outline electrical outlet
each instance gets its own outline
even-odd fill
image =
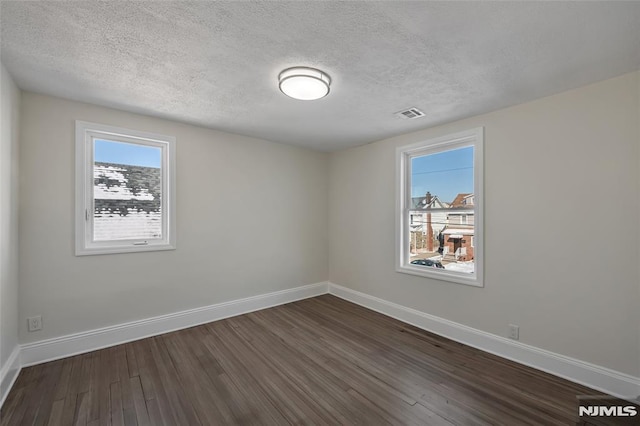
[[[42,316],[33,316],[35,317],[31,317],[27,318],[28,326],[28,331],[31,332],[39,330],[43,329],[42,328]]]
[[[508,337],[511,339],[515,340],[519,340],[519,326],[511,324],[509,324],[509,333]]]

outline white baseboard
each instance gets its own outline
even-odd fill
[[[640,394],[640,378],[632,376],[606,368],[508,339],[403,306],[329,282],[329,293],[336,296],[425,330],[533,368],[538,369],[605,393],[626,399],[636,399]]]
[[[16,345],[5,364],[0,371],[0,408],[1,408],[21,370],[20,357],[20,346]]]
[[[145,338],[251,312],[328,293],[328,282],[313,284],[208,306],[117,325],[73,334],[21,345],[20,350],[20,358],[23,367],[37,364]]]

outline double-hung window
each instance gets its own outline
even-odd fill
[[[104,254],[175,249],[175,137],[166,136],[76,120],[76,255]]]
[[[397,184],[396,231],[396,270],[400,272],[475,286],[483,286],[483,198],[482,194],[483,162],[483,129],[479,128],[396,148]]]

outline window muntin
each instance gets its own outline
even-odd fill
[[[174,249],[175,245],[175,213],[174,198],[175,176],[175,138],[171,137],[78,121],[76,127],[76,255],[100,254]]]
[[[396,261],[396,271],[476,286],[482,286],[482,184],[483,128],[473,130],[397,148],[397,175],[398,187]],[[436,268],[431,265],[438,261],[445,268]]]

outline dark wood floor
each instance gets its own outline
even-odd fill
[[[434,335],[329,295],[317,297],[233,318],[23,369],[2,409],[0,424],[103,425],[331,424],[512,425],[575,425],[577,418],[577,395],[599,394],[592,390]]]

